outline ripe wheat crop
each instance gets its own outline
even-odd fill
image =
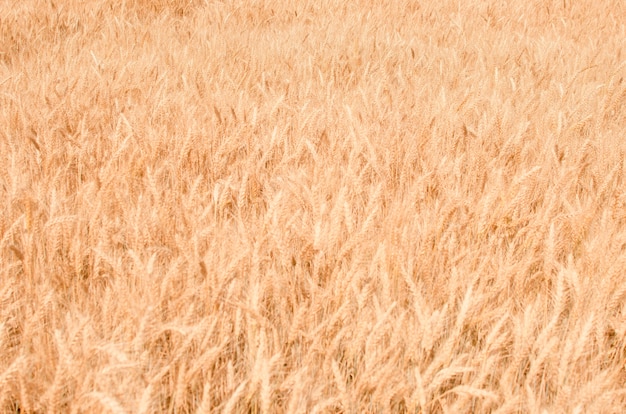
[[[0,410],[5,413],[534,413],[616,413],[626,411],[626,10],[622,1],[528,1],[150,0],[3,0],[0,7]]]

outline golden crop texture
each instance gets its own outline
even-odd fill
[[[617,0],[500,1],[188,0],[0,0],[0,412],[13,413],[617,413],[626,411],[626,4]]]

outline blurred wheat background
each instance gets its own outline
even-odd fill
[[[471,413],[617,413],[626,411],[626,81],[626,6],[621,1],[499,1],[179,0],[1,0],[0,9],[0,409],[7,413]]]

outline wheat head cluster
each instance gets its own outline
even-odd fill
[[[5,0],[0,5],[0,413],[617,413],[626,411],[626,6],[619,0],[498,1],[188,0]]]

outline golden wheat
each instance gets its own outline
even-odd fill
[[[0,409],[4,412],[275,412],[279,413],[368,412],[622,412],[626,410],[626,193],[623,188],[626,121],[625,7],[620,1],[429,1],[425,2],[178,0],[28,0],[0,3],[0,267]]]

